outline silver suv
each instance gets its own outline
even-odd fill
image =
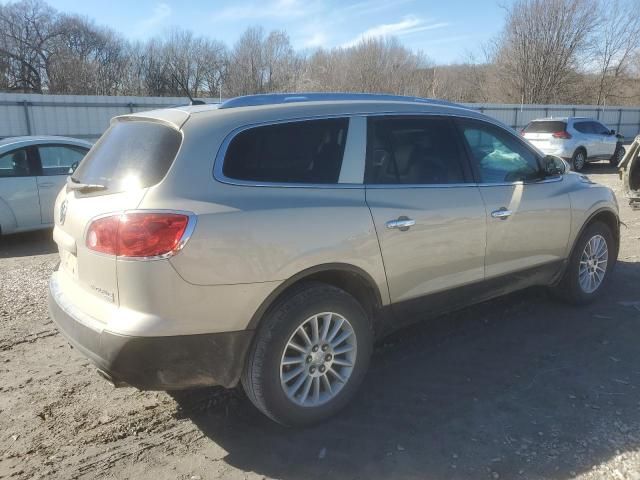
[[[533,120],[520,132],[527,140],[544,153],[561,157],[569,162],[575,171],[581,171],[587,162],[607,160],[615,167],[624,156],[625,150],[619,137],[615,132],[596,119],[577,117],[564,117]]]
[[[478,112],[445,102],[383,95],[307,94],[240,97],[215,105],[191,106],[118,116],[70,178],[56,200],[54,236],[62,262],[50,281],[50,312],[72,345],[92,360],[107,379],[145,389],[178,389],[211,385],[231,387],[241,383],[252,402],[270,418],[287,425],[309,424],[328,417],[346,404],[364,378],[374,340],[404,324],[530,286],[545,285],[574,303],[588,302],[600,294],[616,261],[619,241],[618,209],[613,191],[567,169],[564,160],[542,156],[510,129]]]

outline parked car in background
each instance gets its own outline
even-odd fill
[[[53,226],[53,212],[55,200],[73,166],[78,164],[93,145],[86,141],[72,138],[51,136],[25,136],[0,139],[0,235],[40,229]]]
[[[543,153],[558,156],[568,161],[575,171],[579,171],[583,169],[586,163],[601,160],[607,160],[614,166],[618,164],[624,155],[625,150],[617,133],[596,119],[577,117],[561,117],[532,120],[521,132],[526,139]]]
[[[252,402],[269,417],[288,426],[314,423],[335,413],[353,397],[366,372],[374,340],[404,324],[533,285],[548,286],[574,304],[592,301],[600,294],[615,263],[619,244],[618,208],[613,191],[567,169],[562,158],[542,155],[506,126],[478,112],[447,102],[384,95],[348,94],[277,94],[235,98],[218,105],[202,105],[136,113],[117,118],[70,178],[56,200],[54,238],[60,249],[61,264],[50,280],[49,305],[52,318],[71,344],[92,360],[107,379],[145,389],[177,389],[218,384],[229,388],[241,383]]]

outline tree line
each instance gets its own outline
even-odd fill
[[[41,0],[24,0],[0,5],[0,91],[60,94],[218,97],[285,91],[331,91],[385,93],[441,98],[462,102],[533,103],[571,103],[632,105],[640,101],[640,17],[637,13],[640,0],[518,0],[504,8],[505,24],[499,35],[459,63],[438,66],[424,53],[410,50],[396,38],[366,38],[353,47],[321,48],[311,51],[296,51],[285,31],[267,31],[258,26],[247,29],[233,45],[181,29],[170,30],[165,35],[145,41],[128,41],[124,36],[85,17],[58,11]]]

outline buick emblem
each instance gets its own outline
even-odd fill
[[[62,226],[64,224],[66,217],[67,209],[67,205],[68,201],[65,199],[62,203],[60,207],[59,216],[59,222]]]

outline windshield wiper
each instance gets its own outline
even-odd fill
[[[107,190],[106,186],[99,184],[92,184],[82,183],[70,176],[67,180],[67,188],[70,190],[76,190],[85,193],[93,191]]]

